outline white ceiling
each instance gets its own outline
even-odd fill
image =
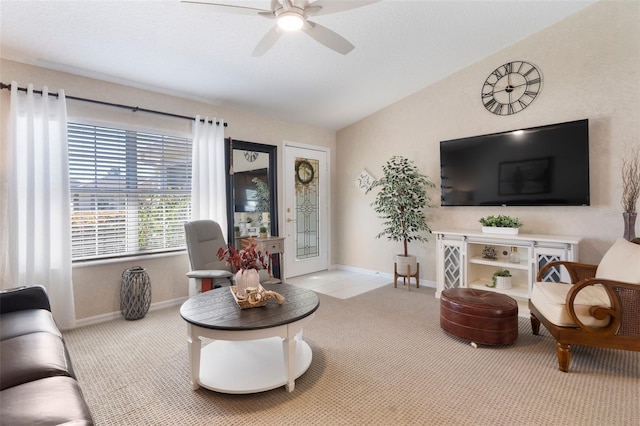
[[[595,1],[430,1],[384,0],[364,7],[310,19],[335,31],[355,45],[355,50],[344,56],[325,47],[304,34],[285,34],[265,56],[252,57],[251,53],[260,39],[273,25],[273,21],[256,16],[221,13],[217,8],[172,0],[144,1],[60,1],[0,0],[0,56],[12,60],[206,102],[211,104],[250,111],[282,119],[336,130],[342,128],[590,5]],[[214,2],[269,9],[270,0],[218,0]]]

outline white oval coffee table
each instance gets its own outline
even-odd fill
[[[300,377],[309,367],[312,359],[311,347],[302,339],[302,328],[311,321],[319,305],[319,299],[313,291],[286,284],[265,285],[265,289],[276,291],[286,298],[281,305],[273,298],[266,306],[241,310],[234,300],[229,288],[223,287],[199,294],[189,299],[181,306],[180,313],[188,324],[191,382],[194,390],[202,387],[219,392],[236,394],[261,392],[283,386],[290,392],[294,390],[296,378]],[[203,346],[201,338],[214,339]]]

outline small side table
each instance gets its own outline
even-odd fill
[[[397,272],[397,263],[394,262],[394,288],[397,288],[397,278],[402,277],[405,285],[407,285],[407,290],[410,291],[411,285],[411,277],[415,278],[416,282],[416,288],[419,288],[419,263],[417,263],[416,268],[415,274],[411,274],[411,269],[409,264],[407,267],[407,275],[402,275]],[[408,278],[408,283],[407,281]]]
[[[280,255],[280,277],[284,277],[284,267],[282,259],[282,255],[284,254],[284,237],[272,236],[265,238],[253,238],[257,245],[257,250],[263,252],[267,252],[271,255],[278,254]],[[269,283],[278,283],[282,280],[273,277],[273,274],[270,278]],[[269,259],[271,267],[271,256]],[[273,273],[273,267],[272,270]]]

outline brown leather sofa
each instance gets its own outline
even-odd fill
[[[61,333],[53,320],[49,300],[43,286],[28,286],[0,291],[0,425],[57,425],[62,424],[85,425],[93,425],[93,420],[73,370],[70,358]]]

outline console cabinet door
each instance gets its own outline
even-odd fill
[[[535,282],[537,279],[538,272],[547,264],[554,261],[573,261],[572,251],[570,246],[562,247],[548,247],[538,246],[534,248],[535,271],[533,279]],[[542,281],[549,282],[570,282],[570,278],[565,268],[553,267],[546,272],[544,277],[542,277]]]
[[[464,242],[457,240],[451,240],[440,238],[438,241],[438,267],[437,288],[436,297],[439,297],[441,292],[450,288],[454,288],[465,287],[465,259]]]

